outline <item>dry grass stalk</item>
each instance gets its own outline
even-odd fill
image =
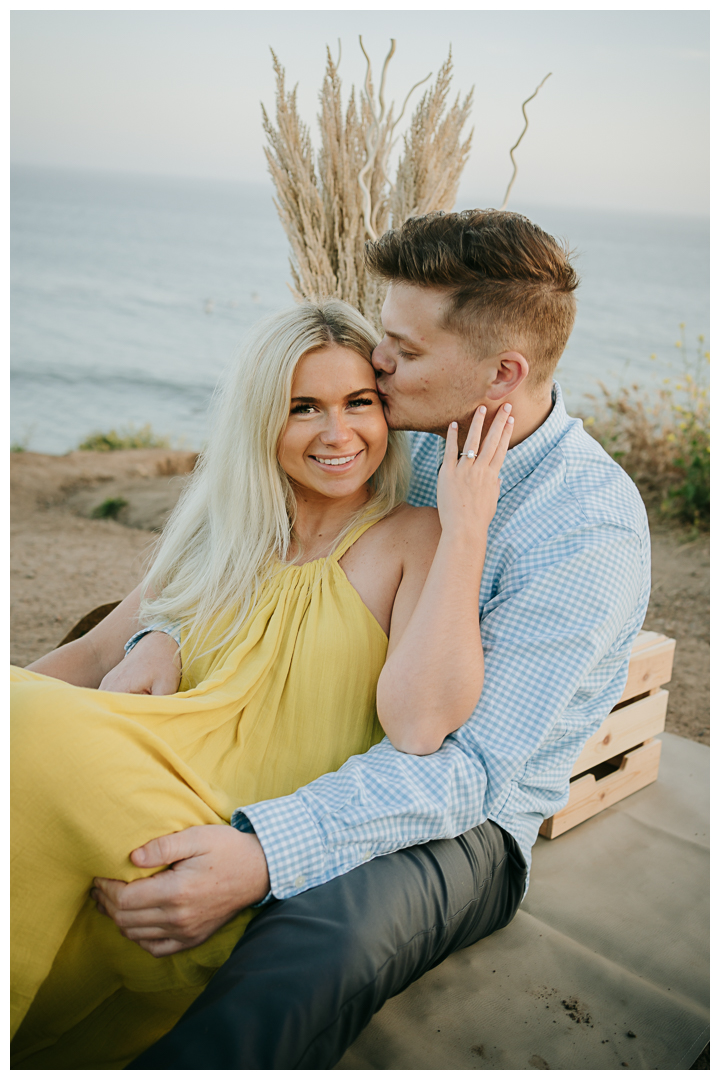
[[[291,271],[295,287],[293,291],[297,299],[303,295],[303,282],[312,282],[315,292],[335,295],[336,279],[330,263],[330,255],[325,243],[325,210],[315,171],[313,150],[309,130],[297,113],[296,89],[288,93],[285,88],[284,70],[273,52],[273,64],[277,82],[276,113],[277,128],[272,125],[262,105],[263,125],[270,145],[266,152],[270,172],[278,194],[277,209],[291,246]]]
[[[513,172],[510,181],[508,185],[503,203],[500,209],[505,211],[509,201],[510,193],[517,175],[518,167],[514,156],[514,152],[519,146],[529,127],[529,119],[526,112],[525,107],[531,100],[533,100],[552,73],[550,71],[544,78],[534,91],[522,104],[522,112],[525,120],[525,124],[521,133],[516,142],[509,152],[513,167]]]
[[[472,105],[472,89],[461,105],[459,97],[446,113],[446,106],[452,74],[452,59],[450,54],[440,70],[434,86],[425,93],[413,115],[408,132],[404,137],[404,152],[398,165],[397,178],[390,200],[392,227],[399,227],[407,218],[440,210],[450,210],[454,205],[462,172],[469,156],[472,136],[472,130],[465,142],[461,142],[461,133],[469,117]]]
[[[387,68],[395,48],[394,40],[383,67],[377,101],[373,89],[371,64],[363,47],[367,62],[366,83],[358,101],[353,87],[346,109],[342,107],[340,78],[329,50],[321,93],[319,122],[321,141],[318,155],[314,154],[309,130],[297,113],[296,90],[286,90],[284,70],[273,52],[276,81],[276,120],[274,126],[263,106],[263,124],[268,140],[266,155],[277,195],[276,206],[291,247],[292,292],[297,299],[336,295],[357,307],[378,328],[385,287],[365,274],[363,244],[412,215],[453,208],[462,170],[469,154],[471,134],[463,144],[460,137],[471,108],[472,94],[445,111],[452,73],[451,56],[441,68],[434,86],[423,96],[411,120],[394,185],[390,183],[387,172],[395,131],[410,97],[409,93],[396,119],[393,105],[386,109],[384,94]]]
[[[360,45],[367,62],[364,101],[369,120],[365,128],[365,136],[367,155],[365,164],[358,177],[363,196],[364,221],[368,237],[374,240],[386,230],[388,201],[385,187],[395,190],[388,176],[387,166],[390,154],[395,145],[394,132],[403,116],[412,92],[430,78],[431,74],[413,85],[407,95],[397,118],[393,118],[393,103],[386,114],[384,91],[388,65],[395,51],[396,44],[395,39],[391,39],[391,46],[383,66],[376,107],[372,84],[372,71],[371,62],[360,37]],[[369,189],[366,182],[370,174],[375,190]]]

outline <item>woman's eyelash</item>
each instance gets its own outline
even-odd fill
[[[414,359],[414,355],[406,352],[398,348],[398,354],[401,358],[406,360],[410,360]]]
[[[316,407],[309,403],[299,403],[291,407],[290,414],[306,414]],[[353,399],[348,402],[348,407],[367,406],[374,405],[374,400],[367,398],[360,398],[356,399]]]

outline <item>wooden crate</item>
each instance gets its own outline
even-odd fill
[[[675,647],[675,640],[653,631],[640,631],[633,646],[625,689],[615,709],[617,710],[623,703],[648,691],[658,688],[671,679]]]
[[[664,730],[668,696],[668,692],[659,688],[671,679],[675,640],[658,633],[642,630],[633,646],[626,685],[620,701],[585,745],[572,770],[569,799],[566,806],[543,823],[539,834],[551,840],[578,824],[654,781],[658,774],[661,744],[655,736]]]

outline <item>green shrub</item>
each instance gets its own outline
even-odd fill
[[[21,453],[27,451],[32,437],[37,425],[34,423],[25,426],[23,437],[15,442],[11,443],[10,449],[11,453]]]
[[[170,439],[166,436],[159,436],[154,433],[149,423],[138,429],[131,425],[122,432],[117,432],[114,428],[106,433],[96,432],[89,435],[84,441],[79,444],[78,449],[96,451],[109,451],[131,449],[170,448]]]
[[[104,500],[103,502],[93,509],[90,516],[95,519],[109,519],[107,518],[117,519],[118,514],[124,507],[128,505],[128,501],[122,497],[112,497]]]
[[[682,352],[684,372],[680,379],[668,377],[652,392],[642,391],[636,383],[613,394],[600,384],[601,396],[588,395],[596,404],[593,414],[584,418],[585,427],[634,479],[647,503],[664,515],[698,527],[709,526],[710,486],[709,405],[709,352],[705,351],[703,335],[699,337],[694,356],[688,357],[684,336],[684,324],[680,324],[681,338],[674,344]]]

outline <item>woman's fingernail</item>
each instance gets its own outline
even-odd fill
[[[512,407],[511,403],[506,403],[503,407],[506,412],[510,412]]]
[[[484,405],[480,405],[482,406],[479,406],[479,412],[484,414],[486,412],[486,408]]]
[[[457,429],[457,422],[453,422],[455,421],[451,422],[450,427],[455,430]]]
[[[509,424],[513,424],[514,422],[514,417],[510,416],[507,419],[506,423]]]

